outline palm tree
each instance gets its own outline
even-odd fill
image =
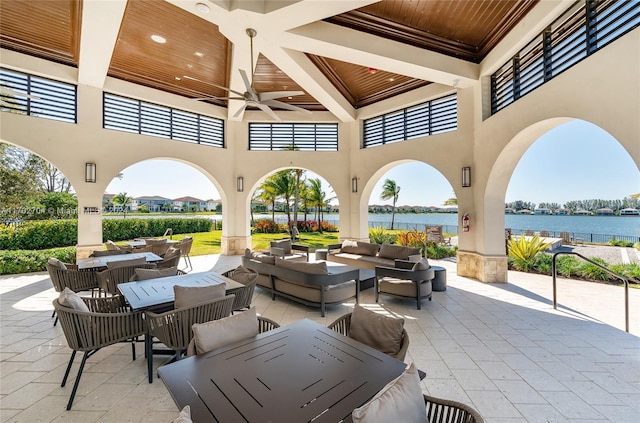
[[[326,198],[326,193],[322,190],[322,186],[320,178],[309,179],[308,191],[309,189],[309,200],[312,206],[316,207],[316,219],[318,223],[318,231],[322,234],[322,229],[323,211],[327,204],[334,198]]]
[[[275,205],[277,198],[276,190],[275,186],[273,182],[273,176],[269,176],[259,187],[260,192],[258,193],[257,198],[264,202],[266,204],[271,205],[272,215],[272,221],[275,222]]]
[[[397,185],[394,180],[386,179],[383,186],[383,190],[380,197],[383,200],[393,199],[392,215],[392,219],[390,229],[393,230],[395,213],[396,203],[398,199],[401,187]]]
[[[275,193],[280,197],[282,197],[285,203],[285,209],[287,216],[288,226],[291,227],[291,213],[290,209],[291,203],[291,198],[295,192],[295,179],[293,178],[291,169],[288,169],[276,172],[273,176],[273,185],[275,189]]]
[[[115,196],[114,196],[113,200],[112,200],[115,205],[120,205],[122,208],[123,214],[123,218],[126,218],[126,214],[127,208],[131,203],[132,199],[128,197],[126,192],[122,192]]]

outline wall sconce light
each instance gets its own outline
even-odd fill
[[[238,176],[240,177],[237,177],[237,191],[239,192],[243,192],[244,190],[244,181],[242,176]]]
[[[351,181],[351,188],[353,193],[357,193],[358,191],[358,182],[357,177],[353,177]]]
[[[470,187],[471,185],[471,167],[463,167],[462,170],[462,187]]]
[[[85,182],[90,183],[95,183],[96,181],[96,164],[94,163],[85,163]]]

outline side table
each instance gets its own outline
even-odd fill
[[[315,260],[327,260],[327,256],[328,250],[326,249],[316,249],[315,252]]]
[[[446,291],[447,284],[446,269],[440,266],[431,266],[432,269],[434,269],[435,275],[434,279],[432,281],[432,291]]]

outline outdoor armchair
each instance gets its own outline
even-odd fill
[[[174,267],[178,266],[181,256],[181,252],[179,248],[169,247],[165,253],[162,261],[156,263],[157,268],[167,268]]]
[[[155,269],[156,265],[152,263],[145,263],[147,264],[142,264],[127,266],[106,269],[96,273],[96,277],[98,282],[98,288],[106,294],[114,295],[119,294],[117,287],[118,284],[128,282],[135,273],[135,268],[150,269]]]
[[[387,294],[402,298],[412,298],[416,300],[417,309],[421,310],[421,301],[425,299],[432,300],[432,281],[435,276],[435,272],[427,263],[423,264],[426,259],[422,259],[421,262],[415,263],[402,260],[395,260],[395,267],[375,266],[375,298],[376,304],[379,300],[379,293]],[[418,264],[421,264],[420,270]]]
[[[188,272],[192,270],[192,266],[190,258],[190,252],[192,247],[193,241],[193,237],[184,237],[182,240],[175,244],[174,243],[174,248],[178,248],[181,252],[181,256],[184,257],[185,265],[184,271]]]
[[[244,266],[240,266],[237,268],[223,273],[223,276],[230,278],[244,285],[244,287],[238,288],[228,291],[229,294],[234,294],[236,297],[233,305],[232,312],[244,310],[250,308],[257,281],[259,276],[258,272],[252,269],[245,268]]]
[[[484,421],[480,414],[468,405],[455,401],[437,398],[423,394],[426,408],[428,423],[483,423]]]
[[[193,337],[192,324],[208,322],[230,316],[235,296],[231,294],[210,301],[172,310],[162,313],[146,312],[149,339],[145,344],[147,349],[146,354],[148,362],[148,375],[150,384],[153,379],[153,344],[151,340],[154,336],[167,347],[176,352],[167,362],[181,359]]]
[[[132,357],[135,361],[135,342],[137,337],[145,333],[145,326],[142,312],[132,312],[128,310],[122,295],[103,298],[82,298],[90,311],[83,311],[61,305],[58,299],[53,300],[53,307],[57,314],[69,347],[73,350],[62,381],[61,386],[65,386],[77,351],[84,352],[82,359],[67,406],[67,410],[71,409],[73,402],[87,359],[102,348],[123,341],[130,341],[132,345]]]
[[[49,259],[46,264],[46,268],[48,272],[54,288],[56,292],[60,293],[67,287],[75,292],[91,291],[93,296],[93,291],[98,288],[97,280],[94,272],[90,270],[79,270],[76,264],[63,263],[56,260]],[[56,326],[58,319],[54,319],[54,326]],[[52,319],[57,314],[54,309]]]

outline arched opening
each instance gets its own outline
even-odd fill
[[[52,163],[46,159],[24,148],[0,141],[0,220],[15,223],[28,220],[77,219],[78,201],[75,190],[70,180]]]

